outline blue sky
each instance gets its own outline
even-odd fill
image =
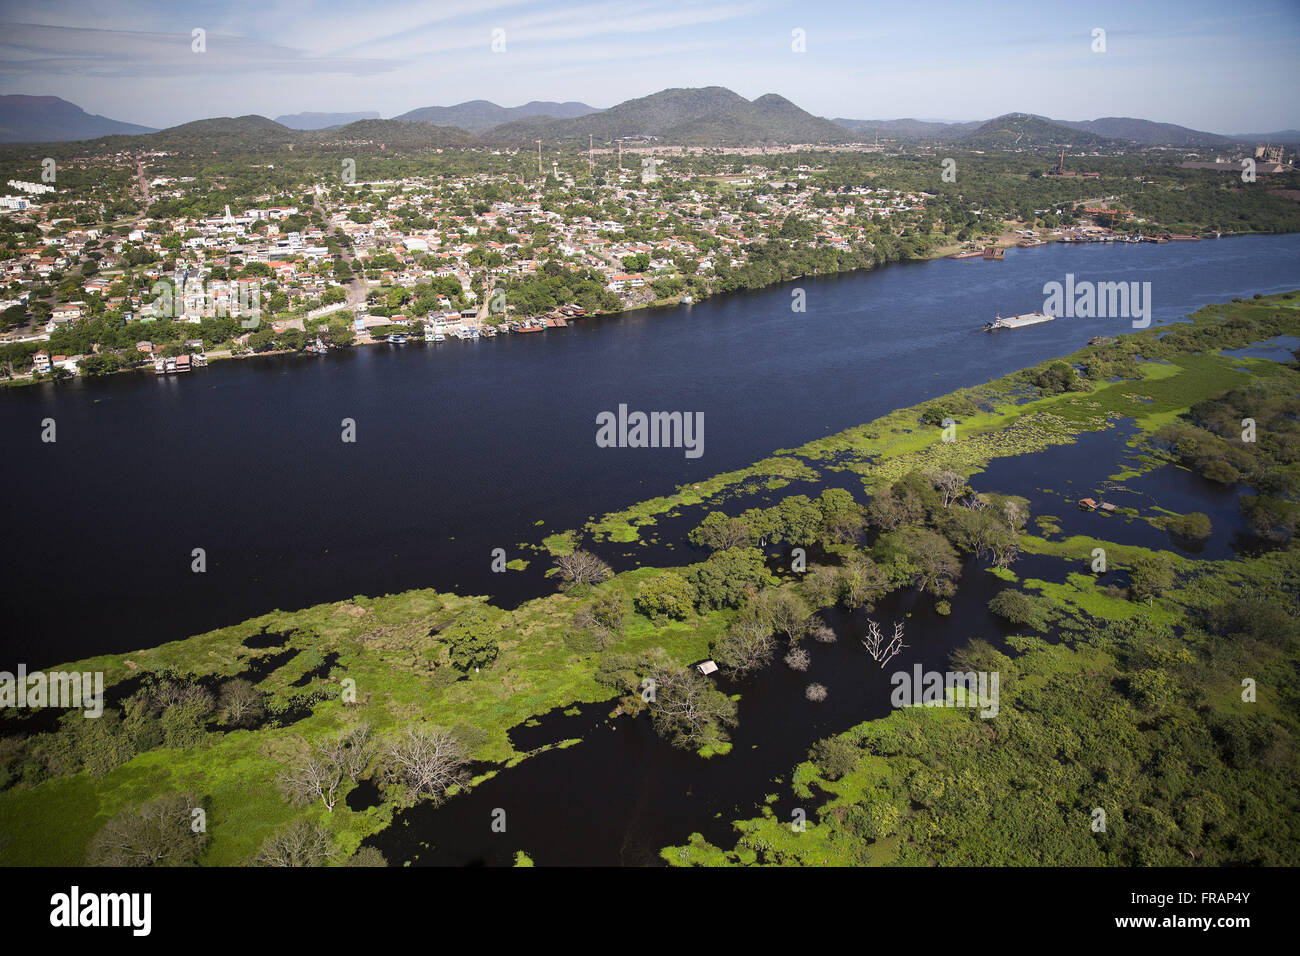
[[[1068,119],[1134,116],[1219,132],[1240,133],[1299,127],[1300,0],[1058,3],[904,2],[786,2],[782,0],[475,0],[471,2],[327,0],[162,3],[143,0],[7,0],[0,10],[0,93],[56,94],[95,114],[160,127],[209,116],[377,109],[386,118],[417,107],[483,98],[511,106],[531,100],[579,100],[601,108],[667,87],[724,85],[749,98],[776,91],[819,116],[983,119],[1016,110]],[[206,53],[191,51],[191,30],[206,30]],[[1093,52],[1095,28],[1105,29],[1106,52]],[[806,50],[791,49],[794,30],[803,30]],[[493,30],[503,30],[504,50],[492,51]]]

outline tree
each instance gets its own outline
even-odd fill
[[[790,591],[783,590],[771,592],[765,592],[761,597],[774,629],[785,636],[789,642],[794,643],[805,633],[811,613],[806,604],[796,595]]]
[[[235,727],[247,727],[255,725],[265,713],[264,696],[249,680],[238,678],[226,682],[221,686],[217,707],[218,714],[224,724]]]
[[[809,752],[809,758],[817,767],[820,774],[828,780],[835,781],[854,771],[858,766],[860,754],[859,748],[847,738],[835,736],[818,741]]]
[[[280,830],[268,836],[259,849],[253,861],[254,865],[272,867],[315,867],[326,863],[334,849],[329,832],[318,825],[305,819],[299,818]]]
[[[739,678],[766,667],[771,663],[776,647],[772,617],[760,601],[751,601],[742,608],[741,612],[724,633],[712,646],[712,653],[719,664],[732,678]]]
[[[954,499],[959,498],[967,483],[962,476],[952,471],[941,470],[928,473],[930,479],[943,496],[943,505],[946,509]]]
[[[343,779],[342,769],[337,763],[315,749],[311,749],[295,758],[289,767],[280,774],[277,782],[282,794],[295,806],[305,806],[319,799],[328,811],[332,812],[336,803],[338,791]]]
[[[711,511],[697,528],[693,529],[688,536],[692,544],[718,550],[736,547],[749,546],[752,542],[752,530],[749,524],[741,518],[731,517],[722,512]]]
[[[993,613],[1016,625],[1028,625],[1038,630],[1045,630],[1049,617],[1030,595],[1012,588],[1000,591],[988,603],[988,609]]]
[[[613,591],[601,595],[590,605],[579,610],[574,617],[574,625],[577,629],[591,633],[596,639],[598,645],[602,648],[612,642],[622,630],[624,617],[626,613],[625,600],[621,591]]]
[[[1155,553],[1136,558],[1130,570],[1131,593],[1134,599],[1140,601],[1144,600],[1149,604],[1174,585],[1174,571],[1169,559],[1164,554]]]
[[[685,619],[690,613],[696,599],[695,588],[679,574],[670,571],[642,581],[633,601],[637,611],[643,614],[658,626],[663,626],[673,619]]]
[[[738,606],[750,593],[755,593],[770,579],[762,555],[756,548],[745,547],[716,552],[705,562],[691,566],[684,577],[695,586],[697,606],[702,610]]]
[[[462,613],[452,624],[436,635],[448,649],[451,665],[464,671],[490,666],[499,655],[499,647],[495,639],[496,629],[489,619],[487,611],[479,606]]]
[[[468,783],[468,757],[456,737],[450,732],[437,727],[414,725],[406,728],[384,743],[381,753],[384,777],[387,782],[404,785],[414,797],[426,799],[436,805],[443,803],[450,788]]]
[[[793,670],[802,672],[807,670],[810,665],[810,655],[805,649],[798,647],[794,647],[785,655],[784,660],[787,666]]]
[[[90,865],[121,867],[154,866],[183,866],[196,864],[208,840],[206,831],[196,832],[192,825],[193,811],[203,805],[195,795],[178,793],[166,795],[141,805],[128,806],[107,822],[93,838],[89,847],[87,861]]]
[[[865,520],[865,510],[854,500],[852,495],[844,489],[832,488],[824,492],[816,501],[821,512],[823,529],[826,539],[833,543],[851,543],[856,540],[863,527]]]
[[[844,563],[839,573],[839,588],[847,607],[853,609],[866,604],[872,604],[890,590],[890,581],[886,572],[870,558],[862,554],[854,553]]]
[[[566,583],[578,587],[598,584],[608,579],[612,574],[612,569],[602,560],[592,553],[582,550],[575,550],[569,554],[557,557],[556,565]]]
[[[923,592],[930,592],[941,597],[951,596],[956,590],[955,580],[960,574],[961,566],[954,549],[945,537],[927,528],[910,527],[891,536],[912,569],[914,583]]]
[[[657,668],[649,675],[654,684],[654,698],[648,704],[652,726],[660,736],[670,740],[673,746],[688,749],[725,742],[727,738],[724,727],[735,726],[737,709],[735,702],[714,687],[708,679],[694,670],[665,665]]]

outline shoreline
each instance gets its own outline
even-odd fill
[[[788,282],[808,278],[819,279],[873,272],[888,266],[912,262],[933,262],[945,259],[953,259],[953,250],[962,246],[944,245],[921,256],[889,261],[864,267],[778,279],[766,285],[737,292],[756,292],[774,288]],[[102,375],[85,376],[81,373],[38,379],[29,374],[0,380],[0,388],[14,388],[45,384],[57,384],[62,381],[79,378],[107,379],[119,375],[150,372],[146,362]],[[234,354],[224,349],[206,354],[208,363],[279,356],[312,354],[303,349],[282,349]],[[582,318],[607,318],[644,310],[683,306],[680,295],[668,299],[651,301],[630,305],[617,311],[590,311]],[[1098,244],[1107,244],[1101,240],[1076,241],[1055,238],[1042,242],[1042,246],[1061,245],[1072,246]],[[1223,233],[1220,238],[1225,239],[1249,236],[1281,236],[1298,234],[1289,232],[1275,233],[1246,232],[1242,233]],[[328,352],[366,346],[391,344],[384,340],[373,340],[365,342],[356,342],[346,346],[328,346]],[[697,299],[685,305],[695,305],[710,301],[729,293],[715,293]],[[437,344],[420,340],[406,344]],[[1014,245],[998,247],[994,239],[992,248],[1014,248]],[[161,373],[162,377],[191,373]],[[981,261],[978,256],[971,256],[970,261]],[[570,324],[583,319],[569,319]]]

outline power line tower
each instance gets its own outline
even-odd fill
[[[594,144],[593,135],[589,133],[589,148],[588,155],[589,169],[594,169]]]
[[[538,155],[538,172],[539,176],[543,175],[542,158],[542,152],[541,148],[542,144],[542,139],[537,139]]]

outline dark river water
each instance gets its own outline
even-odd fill
[[[1300,287],[1300,235],[1138,246],[1058,245],[1009,252],[1004,262],[939,260],[793,284],[689,306],[587,320],[564,330],[471,343],[364,347],[325,357],[272,357],[220,363],[182,378],[143,374],[7,390],[0,395],[0,431],[6,451],[6,546],[0,552],[5,600],[0,667],[39,666],[181,638],[271,610],[424,586],[490,594],[507,603],[549,591],[541,559],[522,572],[491,573],[491,552],[577,525],[598,515],[910,404],[1076,349],[1092,335],[1129,330],[1128,319],[1069,319],[989,336],[977,330],[991,317],[1040,309],[1048,280],[1151,281],[1155,321],[1174,321],[1209,302]],[[704,412],[704,455],[688,459],[682,449],[601,448],[596,445],[596,415],[624,404],[631,410]],[[807,312],[791,312],[793,285],[806,289]],[[56,420],[57,442],[41,443],[42,419]],[[207,573],[190,570],[194,548],[206,549]],[[340,440],[345,417],[356,421],[356,443]]]

